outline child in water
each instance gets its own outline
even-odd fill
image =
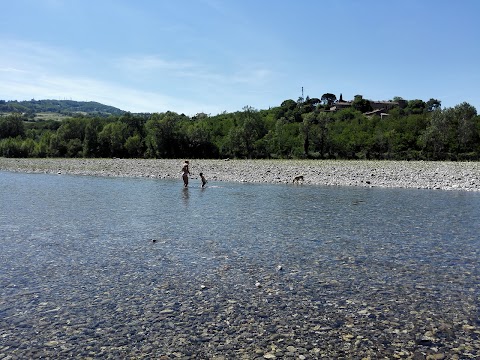
[[[207,182],[206,178],[204,177],[203,173],[199,173],[202,183],[202,188],[205,187],[205,186]]]

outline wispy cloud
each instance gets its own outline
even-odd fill
[[[5,55],[0,58],[0,99],[13,100],[48,99],[71,99],[85,101],[96,101],[115,106],[133,112],[160,112],[169,110],[193,114],[202,110],[196,110],[209,107],[154,91],[140,90],[123,83],[120,75],[117,81],[106,78],[100,78],[83,70],[87,75],[81,76],[77,74],[76,68],[79,64],[79,57],[62,49],[58,49],[36,43],[4,41],[0,43],[0,52]],[[158,69],[184,71],[194,65],[183,63],[166,62],[155,56],[148,56],[143,58],[127,58],[120,62],[127,69],[131,70],[135,69],[144,71]]]
[[[164,112],[169,110],[192,115],[202,111],[213,113],[221,112],[218,108],[168,96],[160,93],[138,90],[113,83],[101,81],[86,77],[65,77],[46,75],[35,76],[34,74],[25,74],[28,76],[0,80],[0,94],[11,94],[0,98],[23,100],[38,99],[71,99],[81,101],[95,101],[114,106],[132,112]]]
[[[7,67],[3,68],[0,68],[0,72],[9,73],[26,73],[26,71],[24,70],[11,67]]]
[[[272,70],[257,64],[242,63],[240,67],[232,64],[222,68],[189,59],[172,60],[164,58],[157,54],[123,56],[115,59],[99,54],[94,55],[57,48],[33,42],[0,41],[0,53],[5,54],[0,59],[0,99],[13,100],[46,99],[71,99],[85,101],[96,101],[134,112],[161,112],[169,110],[191,115],[201,112],[216,114],[226,109],[220,108],[234,99],[241,106],[252,102],[248,94],[259,92],[274,78]],[[234,111],[239,109],[228,109]]]
[[[70,68],[75,62],[77,57],[64,49],[60,49],[35,42],[16,41],[0,38],[0,50],[2,54],[0,58],[0,68],[12,68],[17,70],[30,71],[41,71],[47,68],[54,67],[59,71],[64,68]]]
[[[177,77],[183,80],[187,79],[212,82],[218,85],[223,84],[237,83],[248,84],[257,84],[268,80],[273,73],[271,69],[254,64],[242,64],[241,68],[236,68],[231,65],[231,71],[228,71],[228,66],[223,70],[218,68],[212,69],[213,66],[190,60],[182,60],[174,61],[166,60],[158,55],[146,55],[142,56],[134,56],[122,58],[115,62],[118,69],[123,73],[133,74],[136,76],[140,74],[151,76],[158,78],[164,75],[171,77]]]
[[[164,59],[157,55],[146,55],[142,56],[131,56],[122,58],[115,61],[116,65],[120,70],[125,71],[131,72],[152,71],[162,70],[175,71],[182,71],[190,69],[194,69],[196,66],[193,62],[183,61],[169,61]]]

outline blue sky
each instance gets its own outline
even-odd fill
[[[350,101],[358,93],[371,100],[389,100],[398,95],[405,99],[440,100],[444,109],[467,101],[480,112],[480,0],[406,0],[402,1],[360,0],[325,1],[317,0],[73,0],[3,0],[0,9],[0,100],[67,99],[82,101],[96,101],[132,112],[160,112],[171,111],[192,115],[202,112],[213,115],[241,110],[245,106],[261,109],[277,106],[287,99],[297,100],[301,95],[320,98],[327,91]]]

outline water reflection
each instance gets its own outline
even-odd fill
[[[189,203],[189,198],[190,196],[189,189],[188,187],[184,187],[183,189],[182,187],[182,198],[185,206],[188,207]]]

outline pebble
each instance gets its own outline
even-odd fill
[[[310,185],[343,186],[386,187],[464,191],[480,191],[480,162],[454,162],[355,160],[233,160],[219,160],[191,159],[192,180],[198,180],[198,172],[204,172],[206,177],[215,181],[224,181],[252,183],[292,184],[293,178],[301,173],[305,180],[299,186]],[[65,159],[61,158],[31,159],[0,158],[0,170],[8,171],[99,176],[132,177],[150,177],[181,180],[180,171],[184,159]]]

